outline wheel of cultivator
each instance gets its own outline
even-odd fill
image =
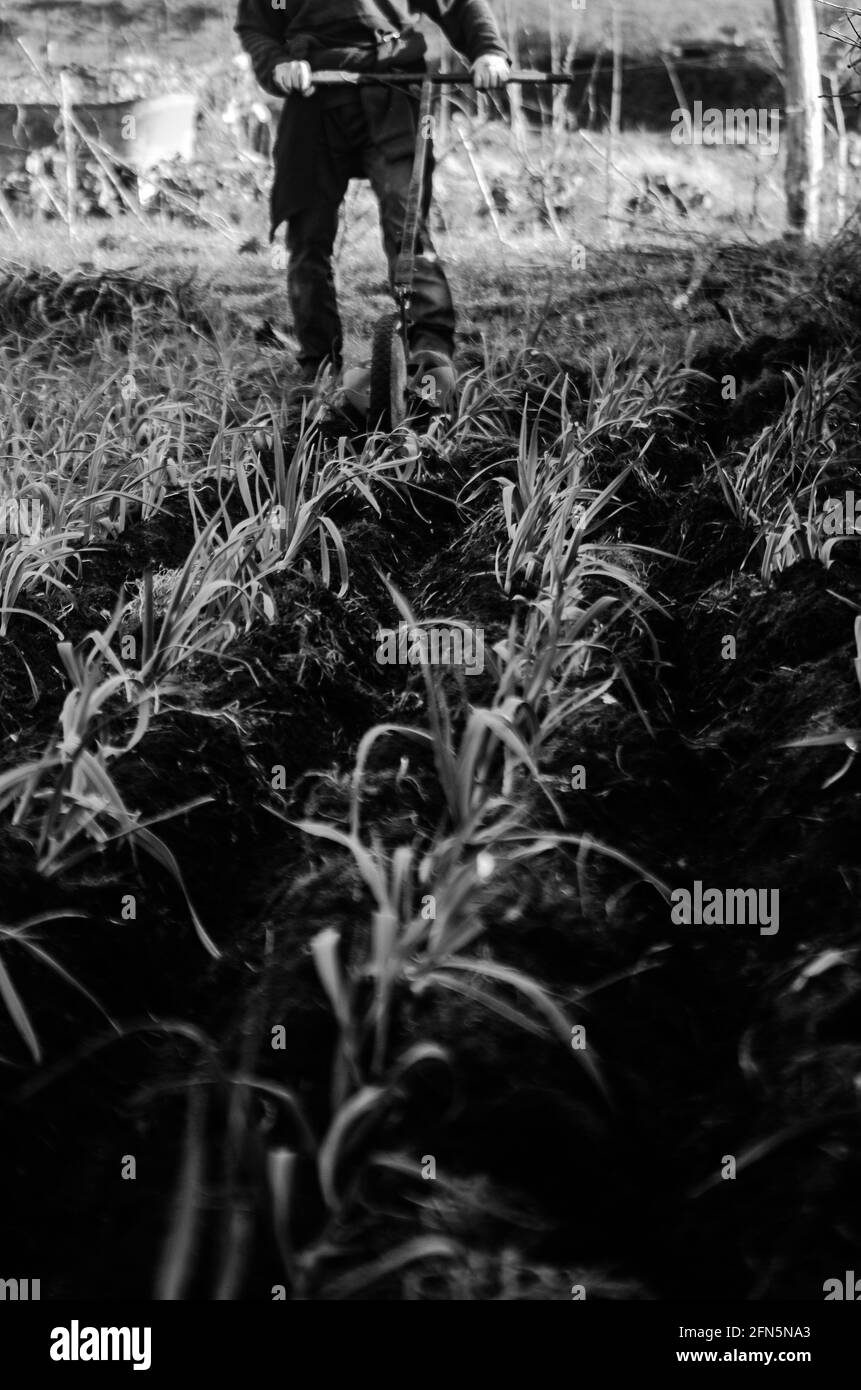
[[[372,350],[368,416],[368,428],[388,432],[397,428],[406,418],[407,361],[403,342],[400,316],[396,313],[390,313],[379,319],[374,328]]]

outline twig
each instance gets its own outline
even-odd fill
[[[0,187],[0,214],[7,223],[16,239],[21,240],[22,236],[15,222],[4,191]]]
[[[613,177],[613,158],[621,129],[622,75],[622,64],[623,44],[621,24],[621,14],[617,0],[612,0],[613,60],[613,70],[611,108],[605,173],[606,183],[606,217],[608,232],[612,230],[614,192]]]
[[[835,122],[838,136],[836,214],[838,226],[842,226],[846,217],[848,178],[848,139],[846,122],[837,74],[831,71],[828,76],[831,91]]]
[[[504,247],[506,243],[500,221],[491,195],[474,155],[470,140],[463,131],[460,125],[457,125],[457,134],[466,152],[472,171],[490,217],[500,244]]]
[[[594,128],[597,104],[596,96],[598,79],[600,72],[602,59],[605,49],[605,44],[602,38],[594,58],[584,99],[586,101],[588,113],[587,126],[589,130]]]
[[[677,67],[671,56],[662,50],[661,57],[668,74],[676,100],[680,109],[690,114],[690,108],[680,80]]]
[[[130,211],[145,225],[145,220],[140,210],[128,196],[117,179],[109,163],[101,154],[99,143],[90,138],[70,108],[69,113],[69,123],[97,160],[115,191]],[[56,100],[56,94],[52,85],[46,74],[22,40],[19,37],[16,41],[24,53],[36,73],[52,97]]]
[[[442,86],[439,93],[439,108],[438,137],[441,142],[447,142],[449,137],[450,123],[450,110],[451,92],[450,88]],[[448,44],[444,42],[440,60],[440,70],[445,73],[451,69],[451,51]]]
[[[67,211],[55,195],[48,182],[42,175],[37,173],[33,176],[37,184],[48,199],[63,222],[67,222]]]
[[[69,235],[72,239],[75,234],[75,221],[77,185],[75,146],[75,138],[72,121],[71,97],[68,76],[65,71],[61,71],[59,77],[59,86],[65,157],[65,177]]]
[[[507,88],[507,92],[511,126],[516,148],[525,156],[527,145],[522,103],[522,93],[519,86],[513,85]],[[513,20],[510,0],[505,0],[505,17],[506,39],[510,57],[515,68],[520,67],[520,58],[515,27]]]

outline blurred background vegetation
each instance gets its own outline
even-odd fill
[[[62,63],[107,67],[132,63],[139,55],[157,55],[161,59],[194,66],[218,63],[236,46],[232,31],[236,6],[232,1],[141,0],[138,4],[116,0],[25,0],[24,5],[5,0],[0,5],[0,89],[31,85],[32,77],[14,39],[19,36],[45,58],[50,54]],[[626,50],[630,53],[650,53],[667,44],[704,42],[742,45],[773,37],[774,24],[772,0],[725,0],[718,6],[705,6],[697,0],[623,0],[620,4]],[[565,44],[575,26],[579,50],[591,51],[610,41],[612,18],[610,0],[586,0],[585,9],[575,10],[569,0],[494,0],[493,7],[504,30],[513,25],[525,45],[538,54],[548,52],[554,28]]]

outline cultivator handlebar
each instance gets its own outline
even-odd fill
[[[466,70],[448,72],[436,71],[413,73],[377,73],[336,70],[323,70],[312,73],[313,86],[332,86],[346,83],[355,85],[413,86],[423,84],[435,86],[463,85],[474,85],[472,73]],[[571,85],[577,80],[572,74],[558,73],[546,73],[539,70],[514,70],[507,77],[505,85],[519,85],[524,84],[545,85],[562,84]]]

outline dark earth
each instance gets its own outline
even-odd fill
[[[552,318],[537,340],[509,438],[473,444],[452,462],[427,454],[417,509],[396,498],[380,519],[359,503],[338,515],[351,565],[346,599],[299,572],[277,580],[278,619],[236,643],[236,662],[198,661],[186,698],[161,712],[140,748],[118,765],[118,783],[130,805],[153,816],[204,795],[210,802],[159,827],[182,867],[189,896],[224,956],[212,961],[194,934],[184,896],[150,859],[115,846],[56,880],[38,876],[32,842],[5,817],[0,828],[0,921],[74,909],[88,917],[51,923],[40,939],[124,1028],[119,1037],[90,1002],[11,943],[2,947],[21,996],[31,1001],[46,1062],[34,1071],[4,1010],[0,1014],[4,1268],[42,1277],[43,1298],[151,1298],[182,1158],[188,1078],[210,1079],[201,1247],[188,1297],[212,1298],[211,1268],[237,1202],[253,1232],[235,1297],[266,1300],[284,1279],[266,1195],[266,1152],[292,1140],[289,1122],[263,1108],[237,1153],[224,1074],[241,1069],[294,1089],[319,1127],[326,1114],[335,1029],[307,948],[316,931],[335,924],[348,939],[367,930],[369,906],[351,863],[286,823],[305,817],[343,819],[357,742],[374,722],[425,723],[421,675],[376,664],[374,631],[391,606],[381,575],[389,574],[419,613],[452,613],[501,639],[514,607],[492,576],[502,523],[494,492],[469,486],[483,467],[510,474],[523,402],[542,426],[541,397],[560,367],[568,371],[575,410],[585,411],[590,369],[649,323],[653,350],[679,354],[696,329],[681,417],[658,431],[643,464],[622,483],[613,540],[644,547],[645,586],[661,608],[627,614],[615,650],[630,683],[556,737],[542,765],[564,787],[573,764],[588,768],[588,791],[559,791],[568,830],[616,846],[669,883],[779,887],[780,933],[766,938],[750,927],[674,927],[659,895],[595,853],[579,877],[575,847],[507,872],[484,907],[492,956],[525,969],[573,1004],[608,1084],[605,1097],[559,1043],[526,1035],[461,999],[405,999],[398,1021],[404,1039],[431,1036],[454,1053],[455,1070],[425,1069],[372,1147],[435,1158],[452,1183],[436,1203],[405,1197],[405,1180],[368,1165],[311,1296],[328,1297],[325,1277],[418,1231],[442,1232],[464,1241],[485,1296],[498,1297],[496,1258],[507,1249],[550,1298],[566,1299],[579,1274],[593,1298],[818,1300],[824,1281],[858,1262],[860,1022],[858,928],[861,771],[854,761],[832,786],[847,749],[786,748],[799,737],[861,727],[852,625],[861,600],[858,544],[841,545],[831,567],[805,560],[764,582],[754,533],[729,512],[713,460],[730,468],[785,406],[793,375],[827,359],[859,360],[860,261],[847,243],[823,258],[779,245],[716,250],[686,312],[670,305],[701,264],[692,252],[616,253],[576,286],[584,338],[551,358]],[[65,636],[81,642],[146,568],[182,564],[193,538],[186,499],[177,493],[158,516],[85,554]],[[66,685],[50,631],[22,622],[0,644],[1,771],[39,754],[55,728]],[[435,828],[442,807],[431,769],[410,754],[415,783],[397,780],[401,746],[385,740],[375,750],[364,819],[389,844]],[[359,1298],[452,1297],[449,1275],[383,1277]],[[312,1173],[301,1170],[300,1239],[314,1240],[328,1221]],[[175,293],[176,312],[198,315],[191,286]],[[137,1180],[117,1183],[122,1155],[136,1156]],[[859,486],[857,444],[845,457],[845,479]],[[719,1180],[724,1154],[738,1158],[737,1180]],[[25,328],[32,307],[22,302],[6,336]],[[164,1020],[194,1027],[211,1043],[163,1028]],[[803,980],[801,972],[828,951],[841,955]],[[121,898],[135,894],[137,920],[121,920]],[[273,1023],[286,1027],[284,1051],[268,1046]],[[740,383],[735,402],[720,395],[725,375]],[[103,302],[122,336],[122,305]],[[721,656],[726,634],[736,638],[736,660]],[[271,769],[285,768],[286,788],[273,790]],[[452,681],[448,695],[464,718],[464,698]],[[35,704],[23,656],[41,691]],[[467,692],[481,704],[481,678]]]

